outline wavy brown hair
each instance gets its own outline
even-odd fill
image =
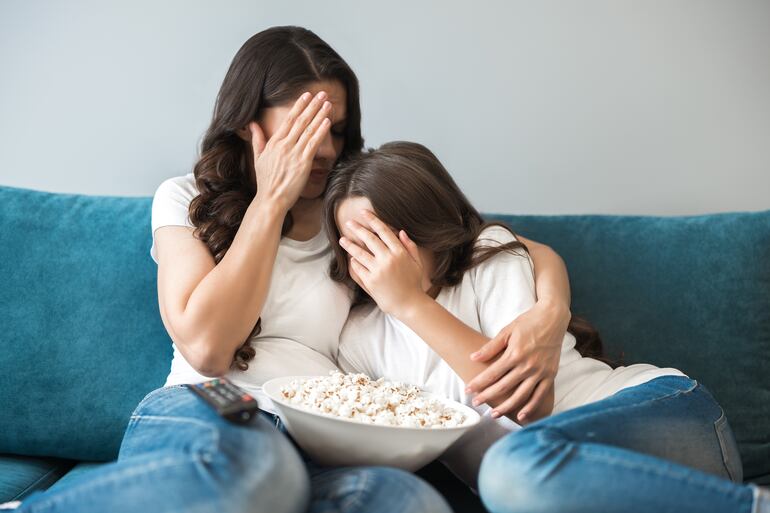
[[[216,263],[220,262],[230,247],[247,209],[257,191],[251,144],[240,137],[237,132],[259,118],[263,108],[283,105],[293,102],[314,82],[327,80],[340,82],[346,90],[347,121],[342,136],[344,140],[340,161],[358,152],[363,148],[358,80],[348,64],[326,43],[311,31],[300,27],[287,26],[271,28],[258,33],[246,41],[236,54],[225,76],[217,97],[211,122],[202,140],[199,159],[194,167],[195,182],[199,195],[192,200],[189,207],[189,217],[195,227],[194,235],[207,245]],[[255,353],[249,340],[261,331],[261,317],[241,347],[236,350],[231,367],[246,370]],[[292,215],[287,214],[282,227],[282,237],[291,229]]]
[[[477,240],[483,240],[482,231],[491,226],[500,226],[515,236],[514,232],[504,223],[485,220],[472,205],[434,154],[425,147],[417,143],[397,141],[383,145],[378,149],[359,154],[334,170],[327,186],[324,205],[324,225],[332,246],[334,255],[330,268],[331,279],[348,285],[354,292],[354,306],[371,303],[373,299],[349,276],[347,252],[339,245],[340,234],[336,222],[336,211],[343,200],[353,197],[364,197],[370,200],[375,214],[385,223],[397,230],[404,230],[417,245],[433,252],[435,267],[429,280],[435,288],[451,287],[460,283],[464,273],[501,252],[509,252],[526,257],[528,250],[525,244],[516,240],[501,245],[476,244]],[[602,343],[598,333],[585,319],[573,316],[567,329],[577,338],[576,348],[583,356],[604,359]]]

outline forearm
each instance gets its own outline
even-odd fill
[[[224,257],[200,282],[189,297],[182,316],[184,327],[189,339],[195,341],[199,351],[205,354],[206,369],[212,374],[220,374],[226,372],[236,350],[248,337],[260,316],[268,291],[280,239],[284,213],[268,204],[252,202],[247,211],[230,247]]]
[[[394,315],[411,329],[441,357],[466,384],[491,365],[497,358],[484,362],[474,361],[469,358],[470,354],[480,349],[490,339],[466,325],[429,296],[425,295]],[[500,404],[509,397],[505,394],[488,399],[487,403],[494,407]],[[515,416],[511,413],[510,418],[516,422]]]
[[[553,311],[553,318],[561,321],[565,328],[569,322],[570,316],[571,293],[567,268],[562,258],[549,246],[533,241],[517,235],[518,239],[525,243],[534,265],[534,271],[535,287],[538,305],[547,307]]]

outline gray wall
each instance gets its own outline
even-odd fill
[[[162,179],[190,171],[219,86],[233,54],[251,34],[275,24],[298,24],[312,29],[339,51],[361,78],[364,136],[371,147],[393,139],[417,140],[434,150],[480,209],[487,212],[548,214],[569,213],[682,214],[770,208],[770,2],[763,0],[686,0],[489,1],[485,2],[343,1],[174,1],[3,0],[0,4],[0,184],[54,191],[117,195],[151,195]]]

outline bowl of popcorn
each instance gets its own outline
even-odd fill
[[[263,391],[270,398],[289,433],[301,448],[320,464],[341,466],[354,465],[387,465],[414,471],[438,457],[467,431],[480,422],[480,416],[475,410],[456,401],[423,391],[413,385],[381,379],[374,380],[363,374],[346,374],[335,371],[328,376],[292,376],[273,379],[263,384]]]

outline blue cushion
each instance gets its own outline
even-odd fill
[[[552,246],[567,262],[573,296],[572,313],[585,317],[597,327],[611,356],[628,363],[643,362],[675,367],[706,385],[723,407],[739,444],[747,480],[770,484],[770,253],[770,211],[753,213],[734,213],[680,217],[618,216],[490,216],[506,221],[517,233]]]
[[[171,343],[158,314],[155,265],[149,256],[151,198],[106,197],[50,193],[0,186],[0,225],[3,231],[0,258],[4,265],[0,301],[5,318],[0,337],[0,404],[13,413],[0,420],[0,452],[100,461],[114,460],[131,410],[147,392],[163,384],[171,358]],[[518,232],[553,246],[568,264],[573,292],[573,311],[588,318],[598,327],[612,355],[622,357],[628,362],[645,361],[660,365],[673,365],[706,384],[725,408],[739,442],[747,478],[770,483],[770,375],[764,368],[770,357],[770,212],[684,217],[588,216],[502,216]]]
[[[41,458],[24,456],[0,455],[0,503],[16,500],[22,500],[36,490],[45,490],[69,471],[74,465],[74,461],[55,458]]]
[[[156,287],[156,266],[149,256],[151,199],[57,194],[0,186],[0,224],[3,232],[0,257],[3,267],[0,299],[3,315],[3,328],[0,335],[0,404],[11,413],[0,421],[0,452],[94,460],[114,460],[131,411],[148,391],[163,384],[171,359],[171,343],[159,316]]]

